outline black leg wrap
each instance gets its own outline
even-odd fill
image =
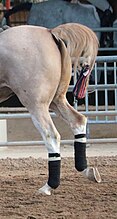
[[[80,140],[86,137],[86,135],[84,134],[78,134],[80,135],[76,135],[75,138],[77,139],[74,143],[75,159],[75,167],[78,171],[82,171],[87,168],[86,152],[86,142],[79,142],[77,141],[82,141]]]
[[[49,154],[49,158],[52,158],[52,156],[50,155],[52,155],[56,155],[54,156],[56,160],[49,161],[48,164],[49,177],[48,178],[48,184],[51,188],[56,189],[60,184],[60,167],[61,163],[60,156],[59,154]]]

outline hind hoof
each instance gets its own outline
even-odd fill
[[[37,194],[50,195],[51,195],[51,187],[46,183],[44,186],[37,191]]]
[[[99,172],[97,168],[95,167],[87,167],[86,169],[82,171],[83,175],[89,179],[89,180],[99,183],[101,182],[101,177]]]

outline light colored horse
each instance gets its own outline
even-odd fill
[[[1,102],[7,99],[15,93],[25,107],[29,110],[34,124],[41,134],[45,142],[46,147],[48,151],[48,181],[43,187],[38,190],[39,193],[50,195],[52,190],[58,187],[60,183],[60,165],[61,161],[60,152],[60,136],[53,123],[49,113],[49,106],[56,111],[69,125],[75,137],[74,145],[75,161],[75,168],[90,179],[97,182],[101,181],[100,175],[96,167],[87,167],[86,152],[86,130],[87,118],[78,112],[71,106],[69,104],[66,98],[66,94],[69,84],[71,76],[71,58],[75,59],[75,63],[78,61],[81,55],[84,57],[82,65],[89,65],[90,71],[93,67],[98,47],[98,42],[94,33],[86,27],[82,25],[72,23],[63,25],[52,30],[47,29],[43,27],[27,26],[22,26],[10,28],[0,33],[0,102]]]

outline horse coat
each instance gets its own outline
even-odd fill
[[[100,182],[100,176],[96,168],[87,167],[86,154],[86,126],[87,120],[85,116],[79,113],[71,106],[69,104],[66,98],[66,93],[70,82],[71,74],[72,55],[79,59],[81,54],[86,58],[83,60],[82,65],[89,65],[90,70],[92,69],[95,59],[98,46],[98,42],[92,31],[83,26],[78,26],[78,24],[65,24],[67,25],[52,30],[42,27],[29,26],[28,25],[10,28],[0,33],[0,102],[5,100],[15,93],[18,97],[23,105],[29,110],[33,122],[35,126],[41,134],[44,140],[48,153],[48,182],[38,191],[40,192],[49,195],[51,194],[51,190],[57,188],[60,183],[60,166],[61,162],[60,149],[60,135],[54,125],[49,113],[49,106],[64,119],[69,125],[75,137],[74,149],[75,151],[75,166],[77,170],[82,172],[88,178],[97,182]],[[66,35],[65,39],[70,47],[66,47],[65,43],[60,39],[58,29]],[[78,48],[76,45],[78,39],[76,34],[79,34],[79,38],[85,44]],[[70,27],[70,35],[65,33]],[[90,49],[86,45],[90,40]],[[75,45],[74,49],[78,50],[73,52],[73,45]],[[79,32],[78,33],[78,29],[83,31]],[[73,28],[73,33],[71,33]]]

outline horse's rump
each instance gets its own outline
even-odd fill
[[[38,84],[43,84],[42,89],[38,87],[38,91],[41,95],[40,96],[47,101],[48,89],[52,95],[48,97],[50,103],[55,95],[66,94],[70,80],[71,60],[75,67],[80,66],[80,59],[83,55],[83,64],[87,63],[91,71],[94,64],[97,53],[98,45],[98,41],[96,36],[93,31],[86,27],[82,25],[74,23],[67,23],[59,26],[53,29],[49,30],[47,28],[30,26],[22,26],[11,28],[0,34],[0,45],[1,51],[0,56],[2,61],[0,68],[2,81],[6,83],[5,86],[11,87],[13,91],[17,95],[22,94],[21,96],[23,97],[22,89],[23,90],[25,86],[27,91],[31,95],[31,89],[32,83],[35,83],[33,93],[35,89],[37,91]],[[18,89],[21,78],[23,78],[23,82],[21,83],[20,90]],[[46,87],[44,93],[42,90],[44,86]],[[54,35],[54,41],[52,35]],[[12,77],[15,80],[11,80]],[[25,101],[23,101],[23,102],[25,106]]]
[[[25,105],[25,101],[23,100],[24,94],[25,89],[29,96],[37,92],[36,96],[40,99],[41,98],[45,101],[51,102],[57,90],[61,75],[61,59],[60,52],[52,37],[51,33],[45,28],[36,27],[30,26],[22,26],[18,27],[11,28],[5,31],[0,34],[0,86],[3,87],[10,87],[16,95],[20,98],[21,102]]]

